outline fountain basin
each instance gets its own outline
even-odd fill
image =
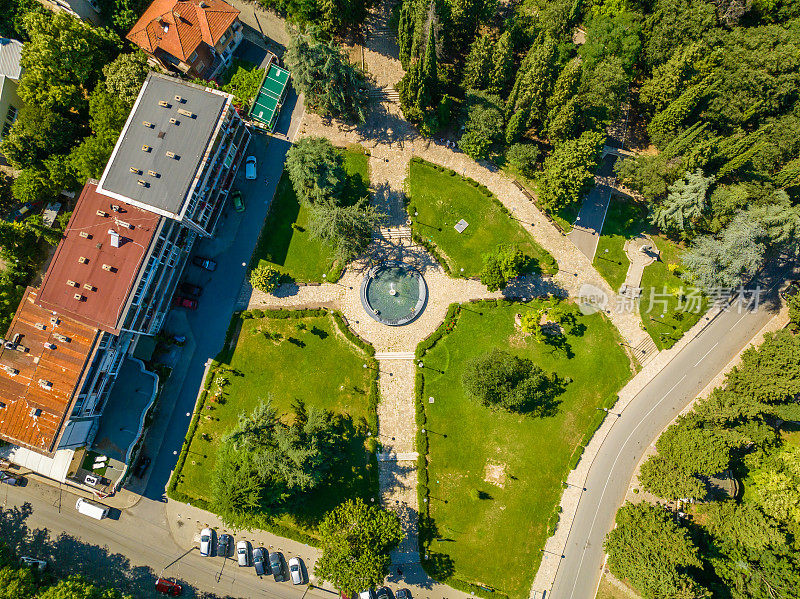
[[[421,273],[410,265],[397,261],[387,261],[370,269],[361,285],[361,298],[362,306],[369,316],[381,323],[391,326],[398,326],[410,323],[423,311],[427,301],[427,285]]]

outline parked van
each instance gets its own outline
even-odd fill
[[[76,503],[76,509],[81,513],[95,519],[100,520],[108,516],[109,511],[108,507],[83,498],[79,498]]]

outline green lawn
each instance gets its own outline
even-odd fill
[[[670,348],[694,325],[709,308],[709,300],[698,292],[692,293],[695,289],[679,277],[680,269],[674,267],[680,265],[680,254],[684,251],[682,247],[662,236],[652,236],[661,254],[661,258],[645,268],[642,279],[642,295],[640,301],[640,313],[645,328],[659,349]]]
[[[426,564],[434,577],[448,578],[462,589],[465,583],[488,586],[517,599],[528,596],[550,525],[555,524],[555,511],[562,492],[562,482],[578,454],[577,449],[595,429],[604,415],[595,408],[612,404],[618,391],[631,376],[630,361],[619,345],[618,331],[600,314],[578,317],[579,330],[567,335],[568,353],[522,337],[514,323],[514,314],[529,309],[520,304],[486,302],[464,305],[455,328],[424,355],[424,388],[422,393],[429,447],[428,485],[434,538],[426,549],[432,561]],[[539,418],[489,410],[466,398],[460,381],[467,360],[497,347],[528,357],[548,372],[571,378],[553,416]]]
[[[328,280],[337,281],[343,266],[335,263],[328,245],[317,239],[312,239],[308,229],[308,211],[299,201],[285,170],[282,175],[266,221],[251,261],[252,268],[265,264],[273,267],[300,282],[322,282],[324,273]],[[368,156],[362,147],[354,145],[343,151],[345,167],[349,177],[343,198],[344,203],[351,203],[368,195],[369,179]]]
[[[332,483],[316,491],[291,514],[284,515],[275,522],[283,536],[314,535],[314,527],[325,512],[333,508],[345,497],[374,497],[377,491],[370,475],[370,454],[366,448],[368,423],[375,423],[374,407],[368,398],[375,370],[362,368],[367,356],[346,340],[330,315],[301,318],[260,318],[244,319],[234,316],[232,350],[227,347],[218,357],[223,366],[230,366],[235,372],[215,375],[228,377],[224,404],[207,399],[197,428],[190,443],[186,460],[178,478],[176,490],[201,505],[209,501],[210,475],[215,465],[215,452],[220,438],[236,424],[239,413],[249,413],[261,400],[269,400],[279,413],[286,414],[295,399],[303,399],[308,406],[317,406],[343,416],[347,443],[347,459],[334,475]],[[278,342],[266,339],[263,332],[280,333],[283,338]],[[296,327],[299,322],[305,323],[307,330],[299,331]],[[237,321],[241,321],[241,332],[236,335]]]
[[[409,198],[409,213],[412,219],[414,231],[427,242],[434,244],[447,261],[452,275],[478,276],[482,267],[484,254],[490,253],[500,244],[515,244],[534,260],[533,270],[551,274],[557,271],[557,263],[504,209],[485,187],[448,169],[416,159],[411,162],[407,183]],[[460,219],[466,220],[470,225],[460,235],[453,227]]]
[[[629,261],[623,249],[625,241],[635,237],[640,233],[646,230],[647,226],[646,218],[647,214],[646,208],[638,203],[618,199],[613,197],[608,209],[593,264],[598,271],[614,290],[618,290],[624,282],[629,265]]]

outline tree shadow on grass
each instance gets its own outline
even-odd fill
[[[25,521],[34,512],[30,503],[0,511],[0,539],[11,547],[19,555],[25,555],[47,560],[49,571],[60,577],[78,575],[92,583],[117,589],[138,599],[164,597],[154,589],[158,574],[150,567],[132,565],[128,557],[119,553],[111,553],[108,548],[90,544],[65,532],[53,537],[48,529],[30,529]],[[203,599],[221,599],[221,596],[196,589],[183,580],[177,579],[183,588],[183,597]]]
[[[378,491],[372,473],[375,466],[370,459],[370,454],[365,447],[368,429],[365,421],[355,422],[349,415],[336,415],[336,435],[342,442],[342,459],[333,466],[329,482],[291,501],[291,511],[284,511],[278,515],[290,515],[297,524],[305,528],[314,528],[320,523],[325,514],[346,499],[360,497],[370,504],[370,498],[376,498]]]
[[[548,277],[542,277],[535,275],[529,275],[527,276],[521,276],[511,280],[507,286],[502,292],[503,296],[508,299],[523,299],[552,296],[563,298],[568,297],[568,292],[563,286],[553,279]]]

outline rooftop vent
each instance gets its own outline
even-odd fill
[[[56,325],[60,324],[60,320],[57,317],[53,317],[50,319],[50,323],[54,326],[58,326]]]
[[[107,217],[108,215],[109,214],[102,210],[97,210],[96,213],[97,216],[103,217]]]
[[[74,294],[73,298],[78,301],[82,301],[84,298],[84,297],[82,294],[78,293],[75,294]]]
[[[89,262],[88,258],[82,256],[78,258],[78,262],[82,264],[86,264]]]
[[[131,173],[139,175],[143,173],[142,172],[141,169],[131,166],[129,169]]]
[[[170,104],[165,100],[160,100],[158,103],[160,107],[169,108],[170,106]]]
[[[170,124],[178,125],[179,123],[179,122],[176,118],[172,117],[169,120]]]
[[[0,409],[4,409],[6,406],[5,402],[0,401]]]
[[[36,329],[41,330],[45,330],[45,324],[43,323],[35,323],[34,326]]]
[[[44,345],[45,348],[51,350],[55,350],[56,348],[55,344],[49,342],[45,342]]]
[[[53,333],[53,337],[57,340],[61,342],[66,343],[70,342],[70,338],[64,335],[57,333]]]
[[[88,232],[84,231],[81,231],[79,234],[80,237],[86,239],[90,239],[91,237],[91,236]]]
[[[192,112],[182,108],[179,108],[177,112],[182,115],[190,118],[194,118],[195,115]]]
[[[170,158],[177,159],[177,157],[175,153],[171,151],[167,151],[166,154],[166,156]]]
[[[174,97],[175,101],[179,103],[183,103],[184,102],[184,98],[183,97],[179,95],[175,95]]]
[[[8,365],[4,365],[3,367],[7,374],[13,377],[19,374],[19,370],[12,367]]]
[[[67,285],[70,286],[75,287],[79,287],[79,283],[73,280],[69,280],[69,278],[66,282]]]
[[[133,229],[133,226],[129,223],[128,222],[117,219],[116,220],[116,224],[122,228]]]
[[[38,408],[31,408],[29,415],[34,418],[38,418],[41,414],[42,410]],[[43,379],[39,379],[39,383],[43,388],[48,389],[52,388],[52,383]],[[44,386],[45,383],[50,386]]]
[[[45,379],[39,379],[38,382],[41,387],[45,389],[51,389],[52,387],[52,382],[49,381]],[[36,410],[37,414],[33,414],[33,409],[30,415],[37,416],[41,413],[41,410],[37,409]]]
[[[146,188],[149,187],[149,183],[146,181],[142,179],[138,179],[137,182],[138,185]]]
[[[120,237],[118,233],[111,229],[110,228],[108,232],[110,236],[110,243],[112,247],[117,248],[119,247],[119,243]]]
[[[152,176],[150,177],[154,177],[158,178],[159,176],[159,175],[156,171],[152,170],[148,170],[148,175]]]
[[[96,289],[93,285],[89,283],[85,283],[83,286],[83,288],[89,291],[95,291]]]
[[[102,267],[103,270],[108,271],[112,271],[112,266],[108,264],[103,264]]]
[[[119,212],[120,210],[120,206],[118,205],[112,204],[111,207],[112,211],[115,212]]]
[[[199,3],[199,7],[202,8],[208,8],[208,4],[206,2],[202,1]]]
[[[142,151],[145,152],[150,152],[152,148],[151,147],[147,145],[143,145],[142,147]]]
[[[143,125],[148,128],[153,128],[154,126],[154,124],[146,120],[144,122],[143,120]]]

